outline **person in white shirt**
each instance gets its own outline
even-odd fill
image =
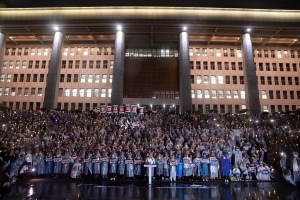
[[[233,169],[232,168],[232,173],[235,178],[239,181],[241,176],[241,173],[239,167],[238,169],[238,165],[235,165]]]

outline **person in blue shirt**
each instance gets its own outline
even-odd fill
[[[180,153],[179,153],[176,159],[176,160],[178,164],[176,167],[176,175],[178,180],[181,180],[183,175],[183,166],[184,164]]]

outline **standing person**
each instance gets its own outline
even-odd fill
[[[141,173],[142,167],[141,169],[142,163],[142,158],[140,154],[140,151],[138,151],[137,150],[136,155],[134,159],[134,172],[135,180],[140,180],[141,178]]]
[[[210,170],[210,179],[212,180],[216,180],[214,179],[218,178],[219,166],[219,162],[216,156],[215,157],[215,152],[212,152],[210,158],[209,156]]]
[[[292,166],[293,176],[294,181],[300,181],[298,171],[299,173],[300,167],[300,160],[298,156],[298,152],[293,152]]]
[[[188,156],[190,157],[190,160],[188,172],[188,176],[189,180],[193,180],[194,176],[194,172],[195,164],[193,161],[193,156],[192,155]]]
[[[50,152],[49,150],[48,154],[45,159],[46,163],[45,170],[46,177],[49,178],[53,175],[53,158],[51,150]]]
[[[37,174],[41,177],[43,177],[45,173],[46,169],[45,171],[45,160],[43,151],[40,151],[38,156],[36,157],[37,167]]]
[[[133,180],[134,175],[133,171],[134,173],[133,168],[133,162],[131,153],[128,153],[127,158],[125,161],[126,169],[126,176],[127,180]]]
[[[153,165],[156,164],[155,157],[154,159],[153,154],[151,151],[148,155],[148,156],[145,161],[145,164],[149,164]],[[148,168],[150,167],[147,167],[147,170],[146,175],[148,176],[150,175],[149,171],[150,169],[151,170],[151,174],[153,177],[154,173],[154,169],[152,166],[151,169]]]
[[[109,172],[111,180],[115,180],[116,177],[117,167],[118,158],[116,153],[115,150],[112,150],[112,151],[109,158],[110,163]]]
[[[170,172],[170,181],[176,181],[176,167],[178,163],[177,159],[175,159],[175,155],[173,154],[172,154],[170,159],[168,161]]]
[[[208,152],[204,151],[203,152],[201,163],[201,167],[202,177],[203,181],[208,181],[208,174],[209,176],[208,171],[209,160],[208,158],[207,153]]]
[[[60,150],[57,150],[56,155],[55,155],[53,160],[54,162],[54,172],[55,178],[58,178],[59,177],[61,173],[62,163],[61,164],[62,158]]]
[[[101,175],[103,180],[106,180],[108,175],[109,159],[107,151],[105,151],[104,150],[103,155],[101,158]]]
[[[189,171],[190,163],[191,161],[189,155],[188,157],[188,153],[185,153],[185,156],[183,158],[183,176],[184,180],[188,180],[189,178]]]
[[[168,161],[169,159],[168,153],[167,152],[163,158],[163,180],[168,179],[169,179],[170,174]],[[176,177],[176,172],[175,175]]]
[[[197,181],[199,181],[201,178],[201,158],[200,153],[197,149],[196,153],[196,157],[194,159],[195,166],[194,169],[194,174]]]
[[[183,164],[184,166],[181,156],[181,154],[179,153],[176,159],[177,160],[176,171],[176,175],[178,180],[181,180],[182,179],[183,171]]]
[[[71,178],[75,179],[80,177],[81,175],[81,167],[82,167],[80,163],[79,164],[79,159],[77,159],[79,158],[75,159],[75,163],[73,165],[71,172]]]
[[[222,157],[218,160],[220,160],[223,180],[226,182],[224,183],[228,183],[228,180],[231,168],[231,163],[227,155],[224,153]]]
[[[70,156],[68,151],[66,151],[62,157],[62,162],[61,160],[62,166],[61,172],[65,178],[66,177],[67,177],[69,172],[71,159],[71,156]]]
[[[95,154],[92,158],[92,172],[95,179],[98,179],[100,174],[100,170],[101,172],[100,167],[101,169],[100,164],[100,160],[101,154],[100,156],[99,149],[98,151],[97,149]]]
[[[86,157],[84,159],[84,175],[86,178],[90,178],[92,175],[92,163],[91,161],[92,153],[88,152]]]
[[[236,146],[234,152],[233,150],[234,158],[234,165],[238,165],[239,166],[242,162],[242,157],[243,159],[242,152],[241,150],[240,152],[240,147]]]
[[[120,155],[118,159],[118,165],[117,174],[119,179],[124,179],[125,173],[125,158],[123,150],[122,152],[121,150]]]
[[[280,166],[282,170],[283,175],[285,175],[287,171],[287,167],[286,164],[287,160],[287,156],[286,153],[283,152],[282,155],[282,159],[280,161]]]
[[[1,187],[0,194],[0,198],[4,196],[4,195],[10,191],[12,182],[11,181],[9,176],[10,172],[7,168],[4,172],[4,173],[1,179],[1,184],[0,189]]]
[[[156,166],[157,164],[156,169],[156,176],[158,180],[163,180],[163,166],[164,168],[163,158],[159,152],[158,155],[156,159]]]

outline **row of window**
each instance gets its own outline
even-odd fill
[[[98,88],[90,89],[92,88],[83,89],[85,88],[76,89],[78,88],[74,88],[72,89],[68,88],[62,89],[64,88],[59,88],[58,93],[58,97],[63,97],[61,96],[68,97],[104,97],[111,97],[111,95],[112,89],[101,88],[101,90]],[[99,93],[100,92],[102,93]]]
[[[189,48],[189,55],[192,56],[204,56],[202,57],[212,56],[221,57],[223,53],[223,57],[228,57],[229,54],[230,56],[231,57],[242,57],[242,53],[241,49],[229,49],[229,50],[226,48],[220,49],[222,48]]]
[[[224,99],[226,96],[226,99],[245,99],[245,92],[246,91],[242,90],[240,92],[237,90],[218,90],[212,89],[214,90],[204,89],[206,90],[198,89],[196,90],[192,89],[191,92],[191,97],[200,99],[203,98],[209,99],[210,98],[215,99],[219,98],[220,99]],[[288,91],[284,90],[284,91],[277,90],[275,91],[276,97],[276,99],[281,99],[281,91],[283,99],[288,99],[288,93],[290,98],[291,99],[295,99],[295,91]],[[261,93],[261,98],[264,99],[268,99],[266,90],[262,90]],[[274,99],[274,95],[273,90],[269,90],[269,99]],[[300,99],[300,91],[296,91],[297,99]]]
[[[240,105],[234,105],[234,111],[233,109],[233,105],[229,104],[227,104],[227,111],[225,111],[225,105],[223,104],[218,105],[216,104],[212,105],[212,108],[210,104],[205,104],[204,107],[205,107],[203,110],[203,104],[198,104],[197,106],[197,110],[205,112],[208,112],[212,109],[217,110],[221,113],[237,113],[242,109],[246,109],[246,105],[242,105],[240,108]],[[266,112],[276,113],[275,107],[275,105],[263,105],[263,111]],[[290,108],[292,111],[297,109],[297,107],[296,105],[284,105],[284,110],[286,111],[290,111]],[[277,105],[277,112],[282,112],[283,110],[283,105]],[[193,111],[194,110],[196,110],[196,107],[194,103],[192,106]],[[299,108],[300,108],[300,104],[298,107]]]
[[[102,83],[107,83],[107,79],[109,78],[109,82],[112,83],[113,76],[112,74],[106,75],[108,74],[102,74],[102,78],[100,74],[73,74],[60,74],[60,82],[70,82],[78,82],[85,83],[85,82],[89,83],[93,83],[93,79],[94,79],[94,83],[100,83],[100,78]],[[6,74],[6,80],[5,78],[5,74],[1,74],[0,77],[0,82],[32,82],[44,82],[45,80],[45,74],[13,74],[13,78],[11,74]]]
[[[189,55],[192,56],[201,56],[205,57],[209,56],[224,57],[242,57],[242,53],[241,49],[235,49],[219,48],[190,48],[189,51]],[[271,50],[263,49],[265,50],[257,49],[253,51],[253,56],[269,58],[269,57],[274,58],[300,58],[300,50]]]
[[[90,55],[114,55],[114,48],[112,47],[66,47],[64,48],[63,49],[63,55],[66,56],[71,55],[69,56],[81,55],[85,55],[83,56]],[[49,47],[44,48],[40,47],[36,48],[34,47],[30,47],[32,48],[6,48],[5,55],[12,55],[12,56],[16,55],[20,56],[25,55],[36,56],[34,55],[41,56],[47,56],[51,54],[52,52],[52,48],[47,48]]]
[[[125,52],[125,57],[178,57],[178,49],[171,49],[165,48],[167,49],[126,49]]]
[[[190,68],[191,70],[195,69],[200,70],[202,69],[202,65],[204,70],[223,70],[223,65],[225,70],[234,70],[232,71],[238,70],[242,71],[243,69],[243,63],[241,62],[235,63],[237,62],[212,62],[202,61],[204,62],[198,61],[190,61]],[[293,71],[297,71],[297,63],[291,63],[293,64],[287,63],[271,63],[272,65],[272,71],[277,71],[278,65],[279,67],[279,71],[284,71],[284,64],[285,66],[286,71],[291,71],[291,68]],[[258,67],[259,71],[264,71],[264,68],[265,68],[266,71],[271,71],[271,67],[270,63],[265,63],[265,67],[264,67],[264,63],[258,63]],[[257,70],[257,66],[256,68],[257,63],[255,63],[255,70]],[[299,66],[300,68],[300,64],[299,62]]]
[[[35,62],[32,60],[28,60],[30,61],[25,60],[21,61],[19,60],[13,61],[15,60],[9,60],[11,61],[4,60],[2,66],[3,69],[22,69],[27,69],[25,68],[32,69],[34,67],[35,69],[39,69],[40,68],[45,69],[48,62],[48,67],[50,62],[51,61],[41,60],[43,61],[37,60]]]
[[[34,88],[28,89],[30,88],[26,87],[24,89],[20,87],[16,88],[14,87],[10,88],[6,87],[4,88],[0,87],[0,96],[42,96],[43,94],[43,89],[41,88]]]
[[[63,88],[59,88],[58,92],[58,96],[61,97],[63,96],[68,97],[111,97],[111,93],[112,89],[110,89],[102,88],[101,90],[98,88],[91,89],[91,88],[84,89],[82,88],[79,89],[75,88],[71,89],[66,87],[64,91]],[[19,88],[11,87],[13,88],[6,87],[4,88],[0,87],[0,96],[42,96],[43,94],[43,89],[41,88],[32,88],[24,87],[26,88],[18,87]]]
[[[281,76],[283,77],[274,76],[273,79],[274,79],[274,83],[275,85],[279,85],[279,81],[280,79],[281,85],[293,85],[293,77],[289,77]],[[266,76],[268,77],[262,76],[260,76],[260,84],[265,86],[267,81],[267,85],[273,85],[272,78],[271,76]],[[295,85],[299,85],[299,77],[294,77],[294,83]],[[287,83],[286,81],[287,79]]]
[[[67,67],[68,69],[72,69],[74,65],[75,69],[79,69],[81,64],[81,68],[84,69],[86,69],[88,64],[88,68],[91,69],[95,68],[94,67],[94,64],[96,64],[95,67],[96,69],[100,69],[101,67],[101,60],[95,60],[97,61],[92,60],[86,61],[88,60],[81,60],[83,61],[78,60],[72,61],[74,60],[70,60],[69,59],[68,64],[66,60],[62,60],[62,63],[61,68],[64,69]],[[105,69],[107,69],[108,67],[108,60],[103,60],[103,64],[102,68]],[[109,68],[112,68],[113,68],[114,64],[114,60],[110,60],[109,63]]]
[[[207,75],[201,76],[203,75],[196,75],[196,80],[196,84],[203,84],[201,83],[208,84],[224,84],[224,78],[221,74],[221,76],[211,75],[212,76]],[[238,77],[239,77],[239,84],[244,84],[244,76],[233,76],[231,80],[231,76],[225,76],[225,84],[238,84]],[[194,77],[195,79],[195,76],[193,75],[191,75],[191,83],[194,84],[195,82]]]

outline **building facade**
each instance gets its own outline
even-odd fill
[[[236,113],[243,109],[249,109],[251,113],[286,111],[300,109],[300,89],[299,85],[300,65],[300,46],[297,41],[300,30],[300,11],[270,10],[193,8],[149,7],[112,7],[108,8],[96,7],[93,8],[62,8],[0,9],[0,21],[2,42],[0,41],[1,54],[0,101],[11,109],[36,110],[45,107],[49,109],[82,110],[90,110],[99,105],[111,105],[134,104],[145,106],[147,110],[165,111],[176,110],[182,113],[187,110],[198,110],[205,112],[213,109],[223,113]]]

